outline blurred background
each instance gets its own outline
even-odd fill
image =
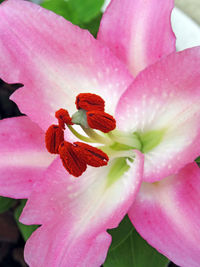
[[[199,24],[200,24],[200,1],[198,0],[176,0],[175,2],[177,7],[179,8],[189,16],[195,21]]]
[[[16,200],[0,197],[0,267],[24,267],[26,265],[23,259],[23,250],[24,244],[36,226],[24,226],[18,222],[18,218],[22,210],[26,200]],[[49,0],[42,1],[38,0],[34,0],[34,2],[63,16],[75,24],[90,31],[95,36],[96,36],[103,10],[105,9],[109,1],[99,0]],[[199,26],[200,22],[200,0],[175,0],[177,9],[173,12],[172,21],[174,30],[177,36],[177,50],[181,50],[185,48],[197,45],[200,45],[200,30]],[[24,85],[20,84],[7,84],[2,80],[0,78],[0,119],[16,116],[20,116],[22,115],[15,103],[9,100],[9,97],[15,90]],[[162,266],[157,262],[154,266],[157,267]],[[172,262],[169,266],[175,266]],[[132,267],[141,267],[137,265]]]

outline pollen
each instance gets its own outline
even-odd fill
[[[61,158],[64,168],[71,174],[76,177],[78,177],[86,170],[87,166],[85,162],[77,153],[74,145],[68,142],[65,141],[60,144],[59,149],[60,158]]]
[[[90,111],[86,113],[87,117],[87,121],[90,128],[99,130],[105,133],[107,133],[115,129],[116,127],[116,122],[114,118],[110,114],[100,111]]]
[[[106,153],[105,153],[101,150],[97,148],[81,142],[76,142],[73,144],[77,147],[75,148],[81,158],[84,159],[87,164],[94,167],[99,167],[107,165],[109,159]]]
[[[55,116],[58,120],[59,126],[63,129],[65,129],[65,124],[68,125],[73,125],[71,118],[69,115],[68,111],[64,109],[59,109],[59,110],[55,112]]]
[[[95,94],[87,93],[80,93],[76,98],[76,105],[77,109],[83,109],[87,111],[104,111],[105,103],[105,101],[99,96]]]
[[[58,154],[58,150],[59,146],[64,140],[64,132],[62,128],[57,125],[51,125],[46,132],[45,137],[45,141],[46,147],[49,152],[53,154]]]

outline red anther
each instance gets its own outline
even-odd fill
[[[99,130],[105,133],[107,133],[115,129],[116,127],[116,122],[114,118],[109,114],[101,111],[90,111],[86,113],[87,117],[87,121],[90,128]]]
[[[95,94],[87,93],[80,93],[76,98],[76,105],[77,109],[83,109],[87,111],[91,111],[95,110],[104,111],[105,101],[99,96]]]
[[[61,126],[64,130],[65,128],[65,124],[70,125],[72,125],[73,124],[70,116],[69,115],[68,111],[64,109],[59,109],[59,110],[55,112],[55,116],[58,120],[60,128]]]
[[[83,158],[87,164],[94,167],[98,167],[103,166],[108,164],[109,159],[106,153],[99,149],[81,142],[76,142],[73,144],[77,146],[77,148],[76,150],[79,155],[79,157]]]
[[[75,149],[75,146],[72,144],[68,142],[65,141],[60,144],[59,149],[60,158],[61,158],[63,165],[67,171],[71,174],[76,177],[78,177],[86,170],[87,166],[84,160],[80,157],[78,155]]]
[[[61,128],[57,125],[51,125],[46,132],[45,137],[45,139],[46,147],[49,152],[54,154],[58,154],[58,150],[59,146],[64,140],[64,132],[62,128]]]

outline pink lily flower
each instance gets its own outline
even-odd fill
[[[199,185],[200,171],[193,161],[198,156],[200,148],[200,90],[200,48],[189,49],[179,53],[175,53],[175,38],[171,29],[170,16],[174,1],[113,0],[103,16],[97,41],[86,31],[82,30],[56,15],[24,0],[9,0],[0,5],[0,68],[1,78],[10,83],[19,81],[25,85],[11,96],[26,117],[13,118],[0,121],[0,146],[2,151],[0,161],[0,195],[29,199],[20,220],[26,224],[38,224],[43,225],[32,234],[26,245],[25,258],[30,267],[59,266],[100,266],[104,261],[112,239],[106,230],[117,226],[127,212],[133,224],[142,236],[153,246],[177,264],[184,266],[199,266],[200,260],[199,241],[200,219],[199,200],[200,192]],[[93,135],[93,140],[103,144],[102,148],[110,158],[108,165],[98,168],[90,167],[77,179],[67,173],[58,155],[48,153],[45,147],[45,133],[50,125],[57,123],[55,112],[61,108],[68,110],[71,115],[75,112],[75,99],[78,93],[89,93],[100,95],[106,102],[106,111],[115,115],[117,130],[101,136]],[[75,140],[66,128],[65,137],[68,141]]]

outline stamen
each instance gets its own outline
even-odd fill
[[[97,141],[89,137],[84,136],[78,133],[72,126],[68,125],[68,129],[72,132],[72,134],[78,138],[79,139],[85,142],[92,143],[97,143]]]
[[[112,140],[108,137],[105,135],[104,136],[98,133],[92,129],[90,128],[86,128],[82,126],[83,127],[81,127],[86,134],[90,137],[90,139],[94,141],[94,143],[98,143],[107,145],[111,145],[113,144],[113,140]]]
[[[95,94],[87,93],[80,93],[76,98],[76,105],[77,109],[83,109],[87,111],[104,111],[105,101],[99,96]]]
[[[87,121],[90,128],[99,130],[105,133],[107,133],[115,129],[116,127],[116,122],[114,118],[109,114],[101,111],[90,111],[86,113],[87,115]]]
[[[51,125],[46,132],[45,137],[45,141],[47,150],[51,153],[54,154],[58,154],[58,150],[59,146],[64,140],[64,132],[61,127],[60,127],[57,125]]]
[[[58,120],[58,125],[51,125],[46,132],[45,137],[45,141],[47,149],[50,153],[59,154],[65,169],[73,176],[78,177],[87,169],[87,165],[98,167],[108,165],[109,157],[112,158],[123,157],[133,159],[133,153],[132,149],[136,146],[131,147],[132,142],[138,146],[137,139],[136,140],[131,135],[125,136],[118,131],[112,132],[116,127],[116,120],[109,114],[104,112],[105,102],[101,97],[95,94],[87,93],[80,93],[76,99],[76,106],[78,110],[71,118],[68,111],[64,109],[60,109],[55,112],[55,116]],[[66,126],[75,136],[84,142],[103,144],[98,148],[92,146],[85,143],[79,142],[70,143],[64,140],[64,131]],[[80,125],[83,130],[87,135],[87,137],[77,132],[72,125]],[[94,129],[102,131],[98,133]],[[109,133],[108,135],[103,133]],[[130,151],[126,151],[127,148]],[[131,140],[134,139],[134,142]]]
[[[138,134],[132,133],[128,133],[122,132],[118,130],[114,130],[114,131],[108,133],[108,136],[113,140],[121,144],[128,145],[130,147],[140,150],[141,148],[141,143],[137,135]]]
[[[63,165],[67,171],[71,174],[76,177],[78,177],[86,170],[87,166],[84,160],[78,155],[74,145],[68,142],[65,141],[60,144],[59,149],[60,158],[61,158]]]
[[[93,147],[84,143],[80,142],[75,142],[74,145],[76,145],[76,150],[79,154],[79,157],[83,158],[87,164],[94,167],[98,167],[107,165],[109,159],[106,153],[105,153],[101,150],[95,147]]]
[[[55,112],[55,117],[58,119],[59,125],[62,129],[65,129],[65,124],[68,125],[73,125],[71,118],[69,115],[68,111],[64,109],[59,109],[59,110]]]
[[[106,153],[107,153],[108,156],[109,154],[109,159],[120,158],[129,158],[134,159],[135,157],[135,152],[132,148],[132,150],[122,150],[120,151],[114,150],[111,148],[107,146],[105,146],[101,149]]]

